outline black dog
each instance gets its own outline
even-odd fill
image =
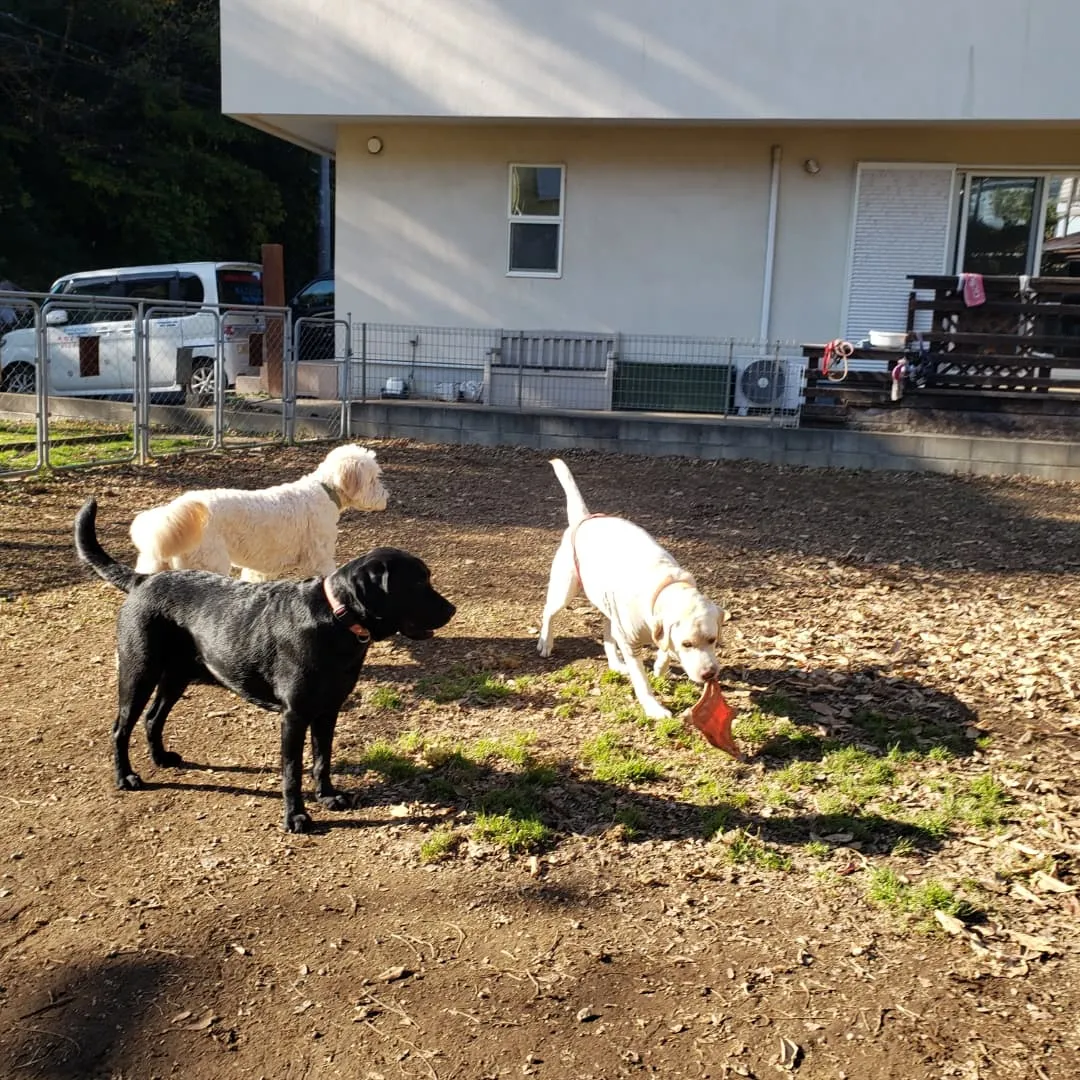
[[[155,691],[157,695],[144,720],[152,759],[157,766],[183,766],[181,755],[165,749],[162,734],[168,713],[192,681],[217,682],[258,706],[281,713],[281,754],[285,829],[304,833],[312,826],[300,792],[305,738],[310,729],[317,800],[330,809],[346,809],[349,801],[335,790],[330,779],[332,742],[339,710],[357,682],[369,643],[400,633],[415,640],[429,638],[452,618],[456,608],[432,587],[428,567],[418,558],[397,548],[379,547],[341,567],[326,579],[248,583],[202,571],[182,570],[143,575],[117,562],[102,549],[95,534],[96,500],[89,499],[75,520],[75,544],[79,557],[102,578],[129,594],[119,610],[117,628],[119,707],[113,731],[115,776],[118,787],[135,791],[143,785],[130,763],[128,748],[132,729]]]

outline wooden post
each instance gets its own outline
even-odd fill
[[[266,333],[264,341],[264,357],[261,372],[261,382],[265,391],[272,397],[281,397],[283,392],[283,367],[285,322],[283,316],[269,315],[267,319]],[[286,302],[285,293],[282,244],[264,244],[261,248],[263,291],[264,304],[268,307],[283,308]]]

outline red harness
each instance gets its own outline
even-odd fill
[[[571,528],[569,536],[569,541],[573,558],[575,572],[579,586],[583,587],[576,549],[575,540],[578,528],[586,521],[597,518],[601,518],[611,516],[603,513],[592,513],[577,521]]]

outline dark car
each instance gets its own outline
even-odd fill
[[[299,324],[298,360],[320,360],[334,358],[337,352],[336,339],[341,338],[345,332],[331,324],[335,313],[335,280],[333,271],[328,271],[317,276],[302,287],[289,303],[295,326],[298,320],[305,320]],[[309,320],[323,320],[324,324]]]

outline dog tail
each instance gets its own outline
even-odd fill
[[[558,479],[566,494],[568,523],[572,526],[589,516],[589,511],[582,497],[575,481],[567,465],[560,459],[556,458],[550,461]]]
[[[94,570],[101,578],[125,592],[130,592],[140,577],[133,569],[118,562],[104,551],[96,536],[96,518],[97,504],[95,499],[90,498],[76,515],[74,534],[76,551],[80,559]]]
[[[170,567],[172,558],[188,554],[198,548],[210,516],[209,508],[198,500],[181,498],[164,505],[153,507],[136,515],[130,526],[130,536],[140,555],[136,569],[141,572],[150,573]]]

